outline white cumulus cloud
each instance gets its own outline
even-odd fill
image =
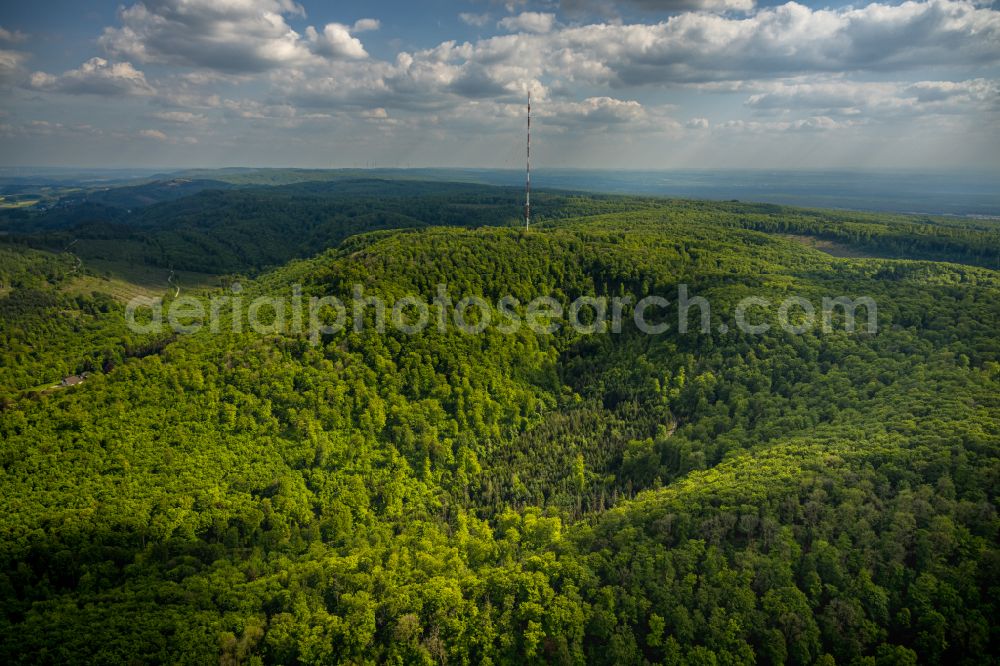
[[[27,40],[27,36],[19,31],[11,31],[0,26],[0,41],[11,43],[20,43]]]
[[[746,106],[761,114],[784,114],[804,111],[829,116],[864,116],[870,118],[893,118],[933,114],[951,114],[976,112],[984,114],[1000,113],[1000,81],[979,78],[960,81],[876,82],[859,82],[843,80],[812,82],[776,82],[763,85],[765,91],[751,95],[745,102]]]
[[[113,95],[151,95],[156,92],[147,81],[144,74],[127,62],[111,63],[102,58],[96,57],[85,62],[77,69],[64,72],[60,75],[53,75],[43,72],[34,72],[27,83],[30,88],[37,90],[70,94]]]
[[[0,84],[8,82],[16,79],[23,75],[22,71],[22,67],[28,58],[28,54],[17,51],[0,49]]]
[[[743,18],[688,12],[655,24],[602,24],[559,26],[546,20],[535,26],[539,34],[527,30],[468,42],[446,41],[433,48],[399,54],[394,62],[365,62],[331,70],[325,75],[307,76],[289,83],[287,93],[311,103],[417,107],[448,104],[448,93],[471,99],[500,99],[523,95],[529,87],[572,91],[582,87],[629,88],[690,85],[743,87],[746,82],[812,77],[862,71],[879,75],[937,66],[963,66],[969,63],[1000,63],[1000,12],[962,0],[929,0],[898,5],[871,4],[865,7],[815,10],[793,2],[760,10]],[[508,17],[512,28],[527,15]]]
[[[545,34],[551,31],[555,23],[555,14],[551,13],[529,12],[523,12],[515,16],[509,16],[499,21],[498,26],[510,32],[526,32],[540,34]]]
[[[356,21],[351,28],[351,32],[355,33],[378,30],[380,28],[381,24],[378,19],[370,18],[363,18]]]
[[[362,59],[368,56],[360,40],[352,36],[349,27],[338,23],[330,23],[325,26],[321,33],[311,26],[307,28],[306,35],[313,51],[321,55],[336,58]]]
[[[465,24],[476,27],[484,27],[490,22],[492,17],[489,13],[476,14],[474,13],[463,12],[458,15],[460,20]]]
[[[375,19],[362,19],[350,28],[337,23],[330,24],[319,30],[310,26],[305,37],[291,28],[285,17],[305,15],[302,7],[291,0],[158,0],[151,2],[134,4],[119,11],[120,27],[107,27],[98,42],[109,54],[144,63],[158,63],[204,68],[230,73],[251,73],[291,67],[302,67],[316,62],[316,56],[362,58],[367,55],[360,41],[350,35],[351,31],[373,30],[379,26]]]
[[[735,11],[747,12],[753,9],[755,0],[626,0],[622,3],[641,10],[651,12],[674,13],[688,11],[712,11],[716,12]],[[563,9],[573,13],[607,11],[608,6],[600,0],[562,0],[560,4]]]
[[[165,122],[182,125],[192,125],[203,124],[206,120],[206,115],[187,111],[164,111],[153,113],[153,117]]]

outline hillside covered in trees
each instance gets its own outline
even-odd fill
[[[355,181],[209,189],[131,209],[133,193],[6,219],[0,254],[0,607],[0,657],[5,663],[846,664],[992,664],[1000,654],[1000,522],[996,509],[1000,470],[1000,231],[994,222],[822,211],[733,202],[699,202],[554,192],[539,194],[539,224],[526,232],[511,223],[517,192],[462,184]],[[237,279],[247,300],[260,295],[349,296],[356,285],[389,300],[412,294],[431,303],[443,283],[454,297],[481,296],[499,320],[499,298],[663,296],[674,302],[680,284],[711,304],[710,327],[681,334],[676,323],[657,333],[573,330],[564,313],[554,334],[430,326],[417,333],[349,327],[311,339],[308,331],[235,332],[230,324],[189,334],[137,334],[124,325],[125,296],[113,292],[129,264],[213,275],[134,289],[148,296],[224,296]],[[743,331],[732,323],[737,303],[749,295],[776,304],[787,298],[870,297],[877,305],[877,328]],[[77,387],[39,388],[77,371],[90,373]],[[852,252],[837,258],[801,241],[805,236]]]

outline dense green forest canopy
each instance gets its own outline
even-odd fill
[[[136,209],[125,218],[39,224],[35,233],[14,233],[0,248],[3,355],[0,371],[0,657],[7,663],[486,663],[840,664],[995,663],[1000,650],[1000,548],[996,502],[1000,478],[1000,234],[990,223],[792,209],[774,206],[549,193],[539,196],[540,225],[526,233],[512,224],[517,192],[459,185],[358,183],[338,193],[328,183],[205,191]],[[311,344],[306,332],[136,335],[124,326],[123,298],[112,292],[128,262],[211,273],[240,273],[245,295],[303,293],[347,297],[354,284],[390,299],[413,293],[429,301],[443,282],[456,297],[515,298],[673,294],[680,283],[711,303],[713,325],[705,332],[583,334],[563,325],[555,334],[444,331],[342,330]],[[871,296],[878,304],[878,330],[745,333],[719,327],[748,294],[768,299]],[[836,242],[867,256],[838,259],[801,242],[801,236]],[[191,273],[184,292],[217,296],[235,276],[196,284]],[[41,389],[63,373],[88,371],[87,380],[71,388]],[[158,293],[172,300],[174,277]]]

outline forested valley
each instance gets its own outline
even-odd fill
[[[1000,518],[1000,228],[995,221],[813,210],[759,204],[541,192],[530,231],[517,220],[519,192],[504,187],[359,179],[332,182],[203,184],[178,196],[96,195],[38,212],[9,211],[0,223],[0,658],[6,663],[221,664],[993,664],[1000,653]],[[553,335],[489,328],[477,335],[431,326],[418,333],[344,329],[311,341],[308,332],[135,333],[124,324],[128,296],[227,295],[238,280],[244,293],[348,297],[354,285],[389,299],[415,294],[430,302],[442,283],[458,298],[616,296],[675,295],[679,283],[712,304],[708,331],[580,333],[564,323]],[[877,303],[877,329],[742,332],[730,319],[742,297],[819,299],[868,296]],[[64,376],[85,374],[77,386],[56,386]]]

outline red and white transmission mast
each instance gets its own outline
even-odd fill
[[[530,196],[530,142],[531,116],[530,89],[528,93],[527,114],[527,133],[526,156],[526,178],[525,201],[525,224],[526,231],[529,229],[531,213]]]

